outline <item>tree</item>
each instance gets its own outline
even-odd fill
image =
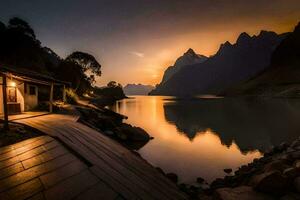
[[[87,53],[76,51],[78,52],[74,52],[65,59],[68,61],[73,62],[77,64],[82,67],[83,72],[89,74],[89,79],[91,82],[92,84],[95,80],[95,76],[101,76],[101,66],[94,56],[91,55]]]
[[[107,88],[108,87],[112,88],[117,87],[117,82],[115,81],[111,81],[107,84]]]
[[[35,35],[34,31],[28,23],[22,19],[18,18],[19,17],[14,17],[9,20],[8,28],[13,29],[19,30],[19,31],[24,33],[33,38],[36,39],[36,35]]]
[[[95,57],[89,54],[82,52],[75,52],[71,54],[62,62],[61,61],[60,70],[57,70],[57,78],[62,79],[66,81],[71,82],[72,84],[73,89],[80,95],[87,91],[91,89],[96,77],[101,75],[101,66],[95,58]],[[68,74],[68,76],[65,75]]]
[[[6,29],[6,25],[2,22],[0,20],[0,34],[2,34]]]

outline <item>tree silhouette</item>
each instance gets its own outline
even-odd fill
[[[74,62],[81,66],[84,72],[90,72],[93,74],[97,76],[101,76],[101,66],[95,58],[95,57],[87,53],[76,51],[78,52],[74,52],[65,59],[68,61]]]
[[[2,22],[0,20],[0,34],[2,34],[6,29],[6,25]]]
[[[107,87],[111,87],[112,88],[117,87],[117,82],[115,81],[110,81],[107,85]]]
[[[31,37],[35,39],[36,39],[36,35],[35,35],[34,31],[28,23],[22,19],[18,18],[19,17],[14,17],[9,20],[8,28],[11,29],[15,29],[26,34]]]
[[[16,68],[21,68],[53,76],[57,79],[72,83],[72,86],[80,96],[88,90],[91,90],[97,76],[101,76],[101,66],[94,56],[87,53],[76,51],[69,55],[66,59],[62,59],[53,51],[50,48],[41,46],[41,42],[37,39],[34,31],[28,23],[22,19],[15,17],[10,19],[7,25],[0,21],[0,65],[8,66],[12,66]]]

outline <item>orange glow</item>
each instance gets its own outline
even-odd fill
[[[16,82],[12,81],[9,83],[9,86],[14,87],[16,87]]]
[[[129,117],[128,119],[128,123],[142,127],[149,133],[154,136],[154,140],[151,141],[139,151],[143,157],[154,165],[169,170],[166,172],[174,172],[185,178],[182,181],[188,182],[196,177],[200,176],[203,171],[207,173],[206,177],[208,181],[212,181],[214,178],[212,174],[219,177],[224,176],[223,168],[230,168],[235,169],[239,166],[252,161],[253,159],[261,156],[260,152],[256,151],[243,154],[235,143],[234,143],[228,147],[223,145],[218,135],[211,130],[202,131],[197,133],[195,137],[191,140],[183,133],[179,132],[176,127],[176,126],[166,121],[163,105],[162,97],[148,96],[150,97],[138,97],[138,101],[133,103],[134,99],[127,99],[119,102],[116,111]],[[169,163],[177,163],[175,166]]]
[[[229,41],[234,44],[237,38],[241,32],[246,32],[251,35],[255,35],[259,34],[261,30],[268,30],[280,33],[292,31],[300,18],[297,16],[290,16],[289,18],[278,20],[272,19],[245,21],[238,21],[233,23],[215,24],[213,23],[204,27],[199,26],[197,27],[193,26],[193,27],[171,35],[167,37],[143,39],[135,41],[135,49],[141,49],[144,54],[142,58],[137,56],[133,57],[126,55],[126,49],[120,50],[120,55],[118,60],[114,60],[113,64],[117,68],[103,68],[103,76],[97,79],[97,83],[101,85],[105,84],[110,80],[115,80],[124,85],[128,83],[138,83],[156,85],[161,81],[164,72],[169,66],[173,65],[177,58],[181,56],[189,48],[193,48],[196,53],[208,56],[214,55],[217,51],[222,43]],[[119,66],[123,66],[122,70],[126,71],[129,76],[124,76],[123,73],[120,73]],[[102,65],[105,66],[106,62]]]

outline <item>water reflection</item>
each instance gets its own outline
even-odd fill
[[[300,115],[300,102],[297,100],[284,100],[280,99],[266,100],[252,100],[230,99],[223,99],[200,100],[186,101],[182,100],[180,101],[168,102],[164,104],[165,117],[168,122],[176,125],[178,131],[183,133],[192,140],[196,134],[209,128],[218,134],[223,144],[229,147],[234,141],[243,153],[259,149],[262,153],[272,146],[280,144],[283,141],[289,141],[295,138],[299,135],[300,131],[299,119]]]
[[[190,183],[194,181],[196,177],[200,176],[209,181],[225,175],[223,171],[224,168],[236,168],[241,165],[250,162],[255,158],[260,157],[262,152],[266,149],[275,144],[292,139],[298,136],[300,125],[297,120],[300,114],[300,104],[297,100],[285,101],[281,100],[263,101],[248,101],[232,99],[178,100],[167,97],[144,97],[140,96],[133,99],[126,99],[117,103],[112,109],[129,117],[127,122],[133,125],[142,127],[155,138],[139,150],[140,154],[147,160],[155,166],[161,167],[165,172],[174,172],[178,174],[181,181]]]

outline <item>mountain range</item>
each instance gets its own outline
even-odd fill
[[[127,95],[146,95],[155,88],[153,87],[155,86],[150,85],[136,84],[127,84],[123,89],[124,93]]]
[[[278,46],[272,54],[270,66],[269,66],[264,70],[252,77],[248,80],[227,90],[224,94],[228,96],[235,96],[240,95],[274,97],[299,97],[300,95],[300,31],[300,22],[295,28],[293,32],[288,35]]]
[[[151,95],[163,95],[186,96],[192,96],[202,94],[217,94],[222,93],[228,89],[252,77],[267,68],[270,64],[272,53],[281,42],[289,33],[277,34],[274,32],[266,31],[262,31],[257,35],[251,36],[246,33],[241,33],[237,39],[235,44],[232,44],[228,41],[221,45],[216,54],[208,58],[206,57],[197,55],[194,51],[190,49],[181,57],[177,60],[174,66],[167,69],[161,82],[154,90],[149,93]],[[184,60],[187,61],[182,63],[178,66],[176,66],[178,60]]]

